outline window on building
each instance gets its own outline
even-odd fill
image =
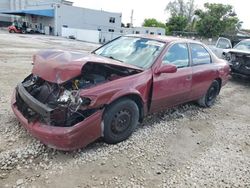
[[[149,30],[146,30],[146,34],[150,33],[149,32]]]
[[[115,17],[110,17],[109,22],[111,23],[115,23]]]
[[[150,32],[151,35],[154,35],[154,32]]]
[[[140,34],[140,31],[136,31],[135,33],[138,34]]]
[[[99,29],[98,27],[98,31],[101,31],[100,27]]]
[[[193,66],[205,64],[210,64],[212,62],[211,59],[210,54],[208,52],[202,45],[198,44],[190,44],[191,50],[192,64]]]
[[[161,33],[158,33],[158,35],[161,35]]]
[[[187,44],[183,43],[177,43],[179,44],[175,44],[172,46],[170,48],[164,56],[163,59],[163,64],[173,64],[177,66],[177,68],[188,67],[189,65],[189,54]]]
[[[114,32],[114,29],[110,29],[107,31],[111,32]]]
[[[123,30],[120,30],[120,33],[123,33]]]

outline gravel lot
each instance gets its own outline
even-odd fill
[[[187,104],[164,112],[148,116],[143,123],[139,125],[135,133],[127,141],[114,145],[107,145],[100,140],[81,150],[73,152],[61,152],[48,148],[28,134],[25,130],[17,121],[10,108],[10,99],[12,91],[17,83],[23,80],[26,75],[30,73],[32,67],[31,62],[33,54],[41,49],[59,49],[83,51],[87,52],[99,45],[58,38],[35,35],[23,35],[7,34],[0,30],[0,152],[0,187],[105,187],[250,187],[250,93],[250,82],[242,80],[231,80],[223,89],[216,103],[212,108],[206,109],[200,108],[194,103]]]

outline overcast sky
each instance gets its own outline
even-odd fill
[[[132,9],[134,10],[134,15],[133,20],[134,26],[141,26],[145,18],[155,18],[160,21],[164,22],[168,19],[168,14],[164,10],[166,6],[170,0],[131,0],[72,0],[75,6],[77,6],[94,9],[116,12],[122,13],[122,23],[130,23],[130,17]],[[230,4],[234,7],[237,14],[240,20],[243,21],[243,28],[247,28],[250,29],[250,16],[248,2],[247,0],[209,0],[209,1],[211,4],[212,2],[217,3]],[[203,7],[203,3],[208,2],[208,0],[197,0],[195,2],[199,7]]]

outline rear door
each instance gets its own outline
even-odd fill
[[[197,43],[189,43],[191,55],[192,75],[192,88],[191,97],[192,99],[196,99],[200,97],[204,94],[205,94],[207,90],[211,84],[217,73],[217,69],[214,65],[210,54],[206,48],[201,44]]]
[[[192,78],[192,69],[190,65],[190,62],[188,46],[186,43],[176,43],[169,47],[169,48],[161,60],[161,66],[164,66],[164,64],[172,64],[177,66],[177,72],[173,73],[163,73],[159,75],[154,73],[153,78],[153,88],[151,108],[151,112],[155,112],[165,108],[173,106],[181,103],[187,100],[190,95],[191,90]]]

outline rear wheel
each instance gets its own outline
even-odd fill
[[[122,99],[115,102],[108,107],[107,110],[104,115],[104,140],[106,143],[113,144],[120,142],[128,138],[132,133],[136,127],[138,123],[139,117],[139,110],[137,104],[133,101],[129,99]]]
[[[219,93],[220,89],[220,85],[218,81],[216,80],[214,80],[211,85],[207,91],[205,95],[204,95],[198,100],[198,104],[203,107],[211,107],[215,102],[216,98]]]

